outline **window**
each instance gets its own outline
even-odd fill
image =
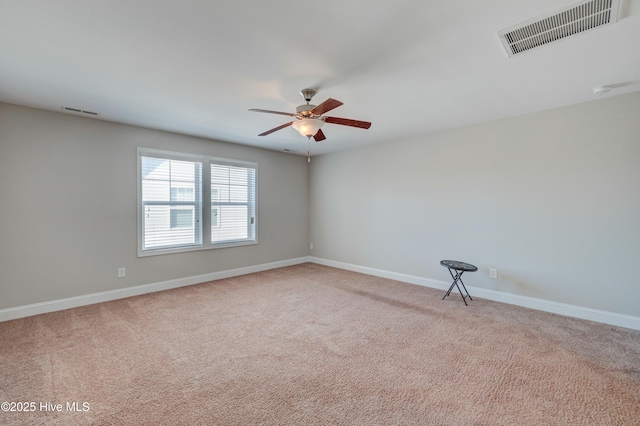
[[[255,169],[218,164],[211,164],[211,240],[213,244],[222,243],[230,241],[252,239],[254,231],[255,213],[254,209],[255,191]]]
[[[158,250],[179,247],[200,247],[202,243],[201,211],[202,199],[201,183],[202,179],[202,161],[187,161],[174,158],[163,158],[147,156],[140,156],[141,177],[142,237],[142,244],[143,250]]]
[[[138,252],[140,256],[257,243],[256,196],[256,164],[223,159],[139,148],[138,153],[139,245]]]

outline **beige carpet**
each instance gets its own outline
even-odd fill
[[[165,292],[0,323],[0,401],[16,402],[12,408],[36,407],[34,412],[0,412],[0,424],[21,425],[450,425],[640,425],[640,332],[544,313],[475,298],[467,308],[457,293],[443,301],[441,291],[312,264],[304,264]],[[62,412],[50,411],[62,403]]]

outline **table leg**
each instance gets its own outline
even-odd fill
[[[458,288],[464,303],[468,306],[466,299],[467,296],[471,300],[473,300],[467,290],[461,278],[464,271],[455,271],[455,276],[452,270],[449,267],[448,269],[453,280],[453,282],[446,293],[443,297],[442,300],[449,296],[454,286]],[[458,280],[464,289],[466,296],[463,293],[458,284]]]
[[[464,288],[466,294],[467,294],[466,298],[467,297],[471,300],[473,300],[469,293],[468,292],[462,280],[461,279],[461,275],[463,274],[460,274],[459,281],[463,288]],[[459,289],[461,296],[462,294],[462,290],[461,292],[459,286],[458,289]],[[463,301],[465,298],[465,296],[463,296]],[[466,305],[466,300],[465,303]]]

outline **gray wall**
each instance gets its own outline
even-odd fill
[[[0,309],[59,299],[307,256],[308,252],[308,164],[303,157],[101,121],[59,113],[37,110],[0,103]],[[138,146],[238,159],[258,163],[259,245],[137,258],[136,150]],[[127,278],[117,279],[117,267],[126,267]]]
[[[640,261],[640,92],[588,103],[314,158],[310,167],[302,157],[0,103],[0,309],[308,256],[309,232],[314,246],[314,257],[449,282],[447,272],[438,262],[450,257],[475,263],[481,270],[467,278],[468,285],[640,317],[640,285],[636,268]],[[253,161],[259,163],[259,245],[138,258],[136,243],[136,147],[140,146]],[[499,280],[488,279],[489,267],[499,268]],[[117,279],[117,267],[127,267],[127,278]]]
[[[313,256],[354,265],[450,282],[447,270],[439,265],[439,260],[449,258],[472,262],[480,271],[468,276],[467,285],[640,317],[640,286],[638,270],[640,263],[640,92],[572,106],[319,157],[312,162],[310,181],[310,237],[314,245]],[[492,266],[499,270],[498,280],[488,279],[488,270]]]

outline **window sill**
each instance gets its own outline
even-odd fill
[[[237,247],[251,245],[257,245],[259,241],[255,240],[253,241],[246,241],[232,242],[217,244],[213,244],[205,246],[196,246],[175,248],[159,249],[153,249],[141,251],[138,251],[138,258],[152,256],[172,254],[192,252],[225,248]]]

